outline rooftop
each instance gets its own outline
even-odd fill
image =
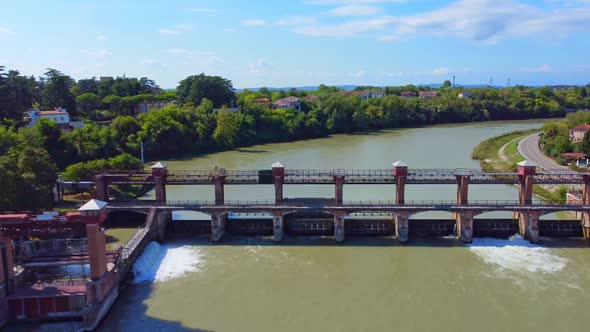
[[[571,130],[590,130],[590,125],[586,124],[582,125],[579,125],[571,128]]]
[[[80,211],[97,211],[102,209],[109,203],[95,199],[92,199],[77,210]]]

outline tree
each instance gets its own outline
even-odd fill
[[[46,78],[46,82],[42,94],[42,104],[44,108],[50,108],[61,107],[66,109],[72,117],[77,117],[76,101],[74,96],[70,90],[73,86],[74,82],[71,77],[67,76],[55,69],[49,69],[45,74]]]
[[[77,105],[81,107],[85,115],[89,114],[89,112],[95,110],[98,106],[100,99],[97,94],[91,93],[84,93],[76,97]]]
[[[582,152],[586,153],[586,154],[590,155],[590,133],[588,132],[586,132],[583,139],[581,144],[581,148]]]
[[[443,88],[447,88],[452,86],[452,84],[450,80],[445,80],[443,84]]]
[[[218,108],[224,105],[230,105],[234,102],[235,98],[231,81],[218,76],[208,76],[202,73],[203,74],[190,76],[180,82],[179,86],[177,88],[177,95],[179,102],[184,103],[191,102],[198,106],[204,98],[206,98],[213,102],[214,106]]]
[[[239,125],[237,118],[224,107],[218,112],[216,117],[217,125],[214,131],[213,136],[214,140],[222,147],[231,147],[235,146],[238,133]]]

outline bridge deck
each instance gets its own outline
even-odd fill
[[[334,169],[285,169],[284,184],[334,184],[334,176],[343,175],[345,184],[396,184],[392,169],[357,170]],[[408,171],[406,184],[456,184],[458,175],[470,175],[470,184],[512,184],[519,183],[520,177],[518,173],[485,173],[480,170],[456,169],[413,169]],[[272,170],[225,170],[223,174],[225,184],[237,185],[272,184]],[[189,171],[169,170],[167,177],[167,185],[203,185],[212,184],[217,173],[210,170],[193,170]],[[543,184],[569,184],[582,183],[584,179],[584,173],[561,171],[538,173],[533,176],[534,183]],[[154,183],[152,174],[140,172],[118,172],[101,174],[108,178],[110,184],[150,184]]]

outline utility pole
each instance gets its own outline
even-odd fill
[[[143,142],[141,142],[140,149],[140,159],[141,157],[142,168],[145,167],[144,160],[144,146]]]
[[[507,87],[510,87],[511,81],[511,80],[509,77],[507,80]]]

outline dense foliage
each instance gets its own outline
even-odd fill
[[[584,124],[590,124],[590,112],[584,111],[580,111],[578,112],[568,114],[565,121],[555,121],[546,123],[543,128],[543,133],[541,137],[541,144],[544,151],[547,155],[553,157],[561,164],[565,164],[566,160],[559,155],[570,152],[581,152],[590,155],[590,136],[587,132],[583,140],[575,143],[570,140],[570,128]]]
[[[323,85],[315,92],[260,89],[256,92],[246,90],[236,95],[231,82],[225,78],[201,74],[188,77],[180,82],[176,91],[164,91],[148,78],[90,78],[77,81],[52,68],[41,78],[23,76],[17,71],[0,69],[0,171],[4,175],[0,180],[0,187],[5,188],[0,199],[0,210],[45,207],[51,206],[51,189],[59,171],[64,171],[64,178],[70,180],[88,179],[96,171],[109,168],[132,169],[142,167],[138,158],[142,144],[147,159],[169,158],[186,154],[204,153],[260,143],[285,141],[325,136],[329,134],[454,122],[539,118],[563,116],[565,108],[590,108],[587,86],[553,93],[549,88],[514,87],[500,90],[491,88],[470,89],[471,98],[459,98],[457,94],[465,89],[453,89],[447,81],[434,99],[402,98],[402,91],[420,92],[431,88],[413,86],[377,88],[373,87],[359,87],[353,92]],[[83,127],[64,132],[53,122],[41,121],[31,128],[24,128],[22,121],[23,112],[32,107],[49,108],[65,107],[73,117],[86,122]],[[565,150],[569,142],[548,139],[553,136],[563,136],[566,127],[556,124],[546,136],[545,146],[557,152]],[[275,101],[290,96],[301,97],[301,110],[274,108],[260,99]],[[154,101],[174,102],[160,109],[138,114],[139,105]],[[361,101],[359,90],[383,91],[386,97]],[[227,108],[238,105],[239,111]]]

